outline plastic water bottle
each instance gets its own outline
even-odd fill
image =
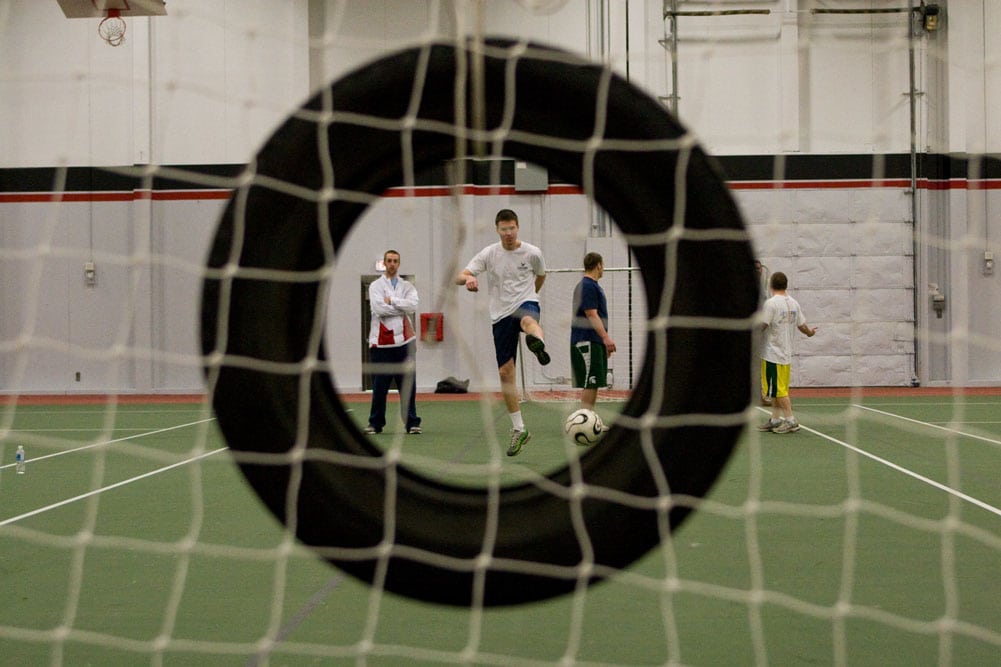
[[[16,474],[25,474],[25,452],[23,446],[19,445],[17,448],[15,457],[16,459]]]

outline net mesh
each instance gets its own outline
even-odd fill
[[[548,366],[539,366],[524,345],[519,352],[522,390],[526,399],[536,401],[563,401],[572,404],[579,399],[580,390],[572,387],[573,382],[568,332],[572,323],[574,290],[584,274],[581,268],[556,268],[548,270],[540,301],[545,327],[557,333],[547,338],[547,347],[553,360]],[[638,267],[609,265],[599,283],[605,293],[609,313],[607,330],[616,344],[617,351],[610,356],[608,384],[599,391],[599,401],[625,401],[641,369],[646,340],[642,334],[647,318],[643,288]]]
[[[124,42],[125,34],[127,27],[125,21],[116,14],[108,16],[99,23],[98,32],[102,39],[112,46],[119,46]]]
[[[231,91],[199,79],[188,59],[190,30],[236,35],[235,53],[261,65],[262,52],[302,67],[301,46],[308,44],[313,90],[341,71],[333,62],[361,63],[397,44],[490,26],[497,32],[553,31],[573,3],[525,2],[503,15],[490,3],[426,3],[416,13],[388,2],[379,35],[356,3],[309,3],[313,15],[236,13],[219,3],[174,1],[166,18],[130,26],[129,48],[155,28],[157,48],[180,63],[149,81],[141,66],[115,62],[103,78],[40,55],[62,51],[36,28],[54,22],[53,41],[76,33],[21,2],[0,9],[0,34],[40,37],[38,51],[0,47],[13,66],[0,73],[2,160],[0,379],[0,554],[0,639],[27,664],[127,663],[304,664],[786,664],[806,659],[835,664],[877,663],[892,655],[907,663],[989,664],[1001,646],[1001,610],[992,583],[1001,544],[1001,503],[992,474],[1001,451],[996,389],[1001,348],[991,320],[996,291],[985,261],[996,246],[989,222],[998,204],[990,132],[972,133],[965,177],[911,181],[892,166],[907,153],[908,99],[918,103],[917,130],[937,151],[948,111],[918,92],[945,87],[945,75],[988,83],[974,95],[988,120],[1001,59],[984,35],[1001,20],[990,3],[980,3],[982,58],[956,62],[940,33],[914,32],[915,9],[872,16],[873,2],[642,2],[642,38],[629,42],[632,72],[689,121],[712,151],[737,157],[760,153],[762,133],[780,148],[763,177],[731,182],[769,274],[784,270],[821,338],[797,341],[793,398],[803,429],[788,440],[752,429],[766,414],[751,407],[741,417],[751,425],[717,487],[686,525],[633,566],[612,572],[610,581],[544,602],[499,609],[426,605],[362,583],[325,564],[266,513],[228,455],[202,385],[196,316],[205,252],[228,195],[253,177],[252,152],[217,145],[267,133],[298,105],[258,93],[274,82],[251,69]],[[545,473],[580,453],[558,445],[518,466],[500,465],[507,416],[499,411],[484,300],[445,286],[473,250],[493,240],[492,213],[508,204],[520,212],[525,238],[543,248],[553,271],[541,295],[552,365],[526,364],[519,377],[528,419],[557,431],[571,392],[565,334],[580,255],[597,248],[616,269],[602,280],[612,311],[610,331],[619,345],[609,400],[630,389],[646,362],[644,298],[615,222],[596,232],[586,195],[568,213],[531,197],[471,182],[461,196],[419,197],[421,174],[409,173],[409,197],[388,193],[362,220],[328,269],[332,295],[324,327],[333,375],[347,407],[363,424],[369,403],[362,390],[360,282],[388,244],[398,247],[454,346],[424,344],[417,368],[461,369],[479,393],[462,408],[421,409],[493,438],[483,459],[467,458],[470,438],[443,452],[416,451],[403,434],[389,435],[379,446],[417,468],[484,486],[521,482],[545,485]],[[99,122],[50,123],[44,132],[11,99],[48,100],[54,81],[68,110],[139,91],[156,92],[157,125],[146,128],[139,112],[129,145],[91,140]],[[822,104],[822,63],[855,58],[876,103],[851,115]],[[588,32],[587,55],[625,72],[624,48],[610,30],[624,18],[611,6],[600,17],[572,15]],[[797,81],[804,108],[781,94],[789,68],[739,73],[771,50],[805,53],[815,79]],[[799,150],[834,165],[845,151],[866,154],[862,179],[802,178],[791,156]],[[187,131],[226,155],[208,160],[161,140]],[[213,136],[191,120],[221,108],[238,118]],[[329,197],[280,182],[266,185],[307,202]],[[419,240],[415,230],[444,220],[451,235]],[[910,52],[916,57],[917,83],[902,95]],[[748,120],[714,133],[713,123],[732,113]],[[18,444],[27,450],[27,472],[18,476],[13,457]],[[976,37],[957,10],[955,41]],[[695,499],[664,493],[663,507],[696,505]],[[764,96],[780,109],[765,120],[755,102]],[[87,286],[82,266],[96,265],[96,285]],[[750,4],[758,14],[720,16]],[[256,276],[281,281],[290,276],[264,270]],[[583,221],[561,229],[548,226],[573,217]],[[900,394],[912,381],[931,387]],[[426,391],[439,376],[418,380]]]

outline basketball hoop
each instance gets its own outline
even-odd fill
[[[98,30],[99,36],[110,45],[114,47],[120,46],[123,43],[126,31],[126,22],[120,15],[120,10],[116,9],[108,9],[106,17],[99,23]]]

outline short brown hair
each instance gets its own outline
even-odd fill
[[[603,264],[603,258],[598,252],[589,252],[584,256],[583,263],[583,267],[585,271],[590,271],[596,268],[599,264]]]
[[[495,218],[495,228],[501,221],[513,221],[520,225],[517,214],[513,210],[509,209],[501,209],[497,214]]]
[[[398,251],[391,249],[385,251],[383,257],[383,262],[389,254],[393,254],[397,256],[397,257],[401,257],[400,253]]]
[[[786,290],[788,285],[788,280],[785,274],[781,272],[776,272],[772,274],[770,281],[770,286],[772,290]]]

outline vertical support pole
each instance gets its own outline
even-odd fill
[[[786,129],[781,132],[779,139],[781,150],[785,152],[798,152],[802,150],[803,136],[803,128],[800,117],[801,113],[800,51],[799,38],[799,14],[795,6],[797,0],[790,0],[790,5],[782,15],[780,26],[779,48],[780,52],[780,101],[781,127]]]
[[[911,212],[913,297],[912,301],[913,317],[913,352],[912,385],[918,385],[920,373],[919,324],[920,299],[924,292],[919,286],[919,270],[918,265],[920,249],[918,227],[917,156],[917,110],[916,101],[918,92],[916,83],[915,24],[916,7],[913,0],[909,1],[908,27],[909,91],[910,137],[910,182]]]
[[[677,116],[679,96],[677,91],[678,87],[677,36],[677,0],[664,0],[662,13],[665,27],[665,36],[660,41],[661,46],[666,49],[670,63],[670,73],[668,78],[666,95],[660,98],[665,103],[670,111]]]

